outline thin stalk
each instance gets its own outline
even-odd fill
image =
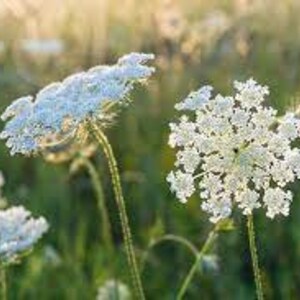
[[[150,244],[148,251],[159,244],[165,241],[172,241],[176,243],[180,244],[184,246],[188,249],[193,253],[195,257],[197,256],[198,252],[197,248],[189,241],[183,237],[176,235],[171,234],[167,234],[159,238]]]
[[[247,215],[247,224],[248,234],[249,244],[251,255],[253,269],[255,281],[257,298],[258,300],[262,300],[264,299],[263,292],[262,284],[259,267],[258,260],[257,250],[255,242],[255,233],[253,220],[253,216],[254,215],[251,214]]]
[[[134,291],[137,299],[141,300],[145,299],[141,280],[136,259],[133,245],[131,232],[127,215],[125,203],[123,195],[119,173],[116,160],[111,146],[107,138],[104,134],[101,129],[96,126],[95,124],[91,123],[92,128],[95,136],[97,140],[103,149],[107,159],[112,180],[113,188],[119,213],[123,235],[126,253],[129,266],[133,282]]]
[[[3,300],[7,300],[7,291],[6,276],[6,272],[5,267],[2,267],[0,271],[1,283],[1,299]]]
[[[218,228],[217,224],[212,231],[209,234],[202,248],[198,254],[197,255],[195,261],[185,279],[179,291],[177,298],[177,300],[183,299],[183,297],[186,292],[188,287],[192,280],[203,257],[208,251],[211,247],[217,236]]]
[[[109,219],[107,207],[105,203],[105,198],[99,174],[94,166],[89,159],[85,158],[86,157],[81,157],[81,159],[89,174],[91,178],[92,184],[97,198],[97,202],[98,208],[100,212],[102,224],[102,231],[103,239],[108,251],[113,251],[113,241],[111,231],[111,225]]]
[[[155,247],[164,242],[169,241],[176,243],[183,246],[191,252],[194,256],[196,258],[198,254],[198,250],[197,249],[193,244],[183,237],[171,234],[167,234],[153,241],[148,247],[148,248],[144,254],[143,259],[142,257],[142,262],[141,273],[143,270],[151,250]]]

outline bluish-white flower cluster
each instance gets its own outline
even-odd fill
[[[3,263],[8,263],[13,261],[25,252],[31,249],[34,245],[48,229],[48,224],[44,218],[42,217],[35,219],[31,217],[31,213],[21,206],[17,206],[4,210],[0,211],[0,261]]]
[[[245,82],[234,82],[236,92],[234,96],[223,96],[219,94],[212,98],[212,87],[205,86],[192,93],[184,100],[175,106],[178,111],[190,111],[193,115],[192,117],[185,115],[181,116],[179,123],[170,123],[171,132],[169,140],[169,146],[179,148],[175,165],[178,169],[170,173],[167,179],[171,185],[171,190],[175,192],[181,202],[185,202],[197,191],[203,200],[201,208],[211,215],[210,220],[214,223],[231,215],[233,206],[236,205],[242,210],[243,214],[251,214],[254,209],[265,206],[267,217],[272,218],[279,214],[288,216],[292,197],[291,191],[285,189],[286,185],[300,177],[300,150],[291,144],[298,138],[300,133],[300,121],[293,113],[288,113],[279,118],[276,110],[270,107],[263,106],[265,96],[269,94],[268,88],[258,84],[252,78]]]
[[[1,116],[2,120],[8,120],[4,129],[0,136],[3,139],[7,139],[6,145],[9,147],[12,155],[16,153],[29,154],[43,148],[45,144],[55,136],[64,136],[76,131],[79,125],[89,119],[106,119],[107,112],[104,108],[107,103],[118,102],[127,98],[135,83],[143,81],[149,77],[155,70],[154,68],[146,65],[146,63],[154,58],[154,54],[135,53],[131,53],[120,58],[115,65],[107,66],[99,66],[89,69],[88,71],[75,74],[68,77],[61,82],[53,83],[47,86],[37,93],[36,97],[28,96],[15,100],[4,112]]]

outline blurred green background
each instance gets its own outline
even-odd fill
[[[170,192],[165,178],[174,163],[174,154],[167,144],[169,131],[168,123],[176,118],[174,104],[187,95],[189,91],[205,84],[211,84],[221,93],[231,93],[233,80],[254,77],[258,82],[271,86],[270,103],[281,112],[295,108],[300,101],[300,0],[246,0],[175,1],[153,0],[64,0],[0,0],[0,105],[1,111],[15,98],[35,92],[46,84],[59,80],[72,73],[99,64],[114,63],[119,56],[132,51],[152,52],[156,54],[156,73],[146,87],[139,87],[132,95],[133,103],[122,111],[111,128],[106,131],[115,151],[119,165],[138,258],[142,257],[150,243],[167,232],[183,236],[200,248],[211,228],[207,215],[201,212],[199,199],[195,197],[186,205],[180,204]],[[9,286],[9,299],[95,299],[98,289],[107,279],[116,278],[129,286],[129,278],[118,219],[106,163],[100,151],[93,159],[101,175],[113,229],[114,241],[118,251],[112,260],[102,244],[101,224],[91,183],[84,168],[71,177],[68,164],[49,164],[41,158],[10,157],[2,141],[0,167],[6,178],[4,192],[10,204],[22,204],[37,214],[45,215],[51,225],[50,231],[31,255],[21,264],[11,268],[8,276]],[[270,221],[261,210],[255,215],[259,253],[267,299],[300,299],[300,197],[299,182],[293,186],[295,196],[290,216]],[[218,258],[217,264],[209,264],[194,278],[185,299],[255,299],[254,283],[245,229],[245,219],[237,213],[234,217],[236,229],[221,234],[213,251]],[[152,249],[144,266],[142,275],[148,299],[173,299],[193,261],[189,252],[179,245],[167,242]]]

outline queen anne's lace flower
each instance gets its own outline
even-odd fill
[[[9,120],[0,136],[3,139],[7,139],[7,145],[10,149],[11,154],[20,153],[25,154],[29,154],[43,148],[47,142],[55,136],[65,136],[75,131],[84,121],[92,119],[105,120],[108,114],[107,109],[107,104],[116,103],[126,99],[136,82],[140,82],[146,79],[154,72],[154,68],[146,66],[145,63],[154,58],[153,54],[131,53],[120,58],[116,64],[111,66],[98,66],[90,69],[86,72],[77,73],[68,77],[61,82],[53,83],[47,86],[37,93],[35,99],[31,96],[23,97],[14,101],[2,114],[2,120]]]
[[[32,218],[30,212],[26,210],[21,206],[16,206],[18,207],[13,207],[6,210],[0,211],[0,262],[10,262],[19,257],[23,253],[31,249],[38,240],[48,229],[48,225],[46,221],[42,216],[37,219]]]
[[[220,95],[211,98],[212,87],[206,86],[191,94],[184,100],[174,106],[178,110],[188,110],[193,112],[194,116],[190,117],[183,115],[178,124],[170,123],[171,132],[168,145],[179,148],[175,165],[179,169],[169,174],[167,178],[173,190],[181,202],[185,202],[197,190],[203,201],[201,207],[211,215],[210,220],[215,222],[230,216],[234,205],[240,208],[244,214],[251,214],[253,210],[262,206],[266,208],[268,218],[274,218],[277,214],[288,215],[292,196],[291,192],[283,190],[287,184],[300,177],[300,151],[291,144],[300,134],[300,121],[293,113],[288,113],[282,117],[277,117],[277,111],[270,107],[263,107],[265,96],[269,94],[268,88],[257,84],[252,78],[245,82],[234,82],[236,93],[233,97],[224,97]]]

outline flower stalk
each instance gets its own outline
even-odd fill
[[[86,168],[90,176],[93,187],[97,198],[97,202],[98,208],[100,212],[102,224],[102,234],[104,242],[108,251],[109,252],[113,251],[113,240],[111,232],[111,224],[110,224],[108,212],[107,207],[105,203],[105,198],[99,174],[96,169],[94,165],[92,164],[90,160],[84,157],[81,157],[82,162],[83,164]]]
[[[252,265],[254,274],[256,289],[257,299],[259,300],[264,300],[262,284],[259,267],[257,250],[255,242],[255,232],[254,227],[253,216],[254,215],[250,214],[248,215],[247,216],[247,226],[248,234],[249,244],[251,255]]]
[[[176,243],[182,246],[183,246],[192,253],[195,258],[197,258],[198,253],[198,249],[189,241],[185,238],[184,237],[172,234],[167,234],[151,242],[142,259],[142,266],[141,271],[143,271],[145,267],[146,262],[151,250],[155,247],[159,245],[164,242],[171,242]]]
[[[133,285],[135,293],[137,299],[141,300],[145,299],[143,288],[139,272],[133,245],[131,232],[124,199],[121,184],[119,173],[116,160],[111,146],[107,138],[99,127],[91,122],[91,126],[92,130],[96,139],[99,143],[103,150],[107,159],[112,180],[113,188],[115,194],[116,202],[119,212],[125,247],[128,263],[130,267],[131,276],[133,281]]]
[[[3,300],[7,300],[7,289],[6,276],[6,272],[5,267],[1,267],[0,271],[1,283],[1,299]]]
[[[185,294],[198,268],[198,267],[204,256],[209,250],[212,246],[216,238],[219,230],[219,228],[218,223],[212,230],[209,234],[202,248],[198,253],[196,256],[195,262],[194,263],[190,269],[179,291],[177,298],[177,300],[181,300]]]

